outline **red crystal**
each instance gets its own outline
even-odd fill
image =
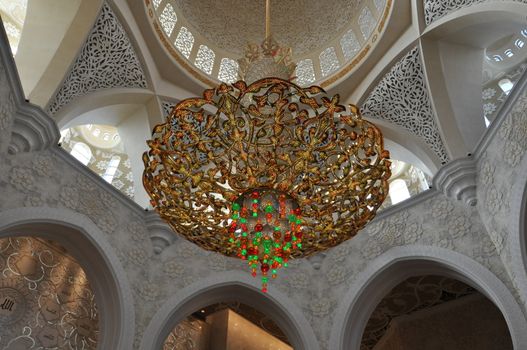
[[[264,264],[261,265],[261,270],[263,274],[266,274],[269,270],[270,269],[269,265],[264,263]]]

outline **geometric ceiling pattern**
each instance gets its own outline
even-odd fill
[[[121,24],[111,9],[105,2],[99,16],[69,74],[47,109],[49,114],[54,115],[62,108],[76,98],[102,89],[115,88],[147,88],[147,80],[140,61],[130,40]]]
[[[444,164],[450,160],[437,125],[435,113],[433,109],[427,86],[419,49],[415,47],[394,65],[375,87],[362,104],[362,113],[365,118],[382,119],[404,128],[422,139]]]
[[[271,1],[271,28],[274,38],[284,46],[291,47],[296,57],[305,55],[313,51],[320,52],[324,45],[333,41],[338,34],[346,31],[352,23],[357,22],[357,16],[370,1],[366,0],[328,0],[324,1],[302,0],[291,0],[287,1]],[[204,37],[206,42],[213,43],[215,47],[225,52],[230,53],[237,57],[241,57],[248,42],[255,43],[260,43],[265,35],[265,1],[226,0],[222,1],[206,0],[169,0],[167,4],[172,4],[178,13],[190,24],[194,33]]]

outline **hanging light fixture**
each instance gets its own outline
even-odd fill
[[[375,125],[361,118],[358,108],[352,105],[347,109],[339,103],[339,96],[328,97],[322,88],[315,86],[302,88],[288,80],[294,71],[290,50],[280,48],[273,40],[269,31],[269,5],[267,1],[266,39],[258,50],[251,44],[240,64],[242,77],[252,82],[260,73],[281,75],[259,79],[249,84],[241,80],[231,85],[222,84],[213,89],[205,90],[202,97],[185,99],[175,106],[165,123],[156,126],[143,158],[145,166],[143,183],[151,199],[151,204],[176,232],[205,249],[247,261],[254,277],[260,271],[262,278],[262,290],[266,291],[269,277],[276,277],[278,269],[287,266],[289,259],[305,257],[337,245],[351,238],[371,220],[387,195],[390,172],[389,152],[384,150],[382,133]]]

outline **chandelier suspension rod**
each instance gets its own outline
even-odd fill
[[[266,40],[270,38],[271,34],[270,29],[270,15],[271,17],[270,10],[270,0],[266,0],[266,9],[265,34],[265,38]]]

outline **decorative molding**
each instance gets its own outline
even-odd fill
[[[104,3],[98,18],[71,70],[64,82],[47,109],[52,116],[76,98],[102,89],[115,88],[147,88],[147,79],[137,54],[125,30],[108,4]]]
[[[24,102],[18,106],[12,129],[11,140],[8,149],[9,154],[14,154],[22,152],[29,152],[40,151],[57,144],[60,138],[60,133],[56,124],[41,108],[26,102]]]
[[[477,145],[475,153],[477,159],[479,159],[485,152],[495,138],[495,136],[499,131],[503,123],[510,114],[527,89],[527,72],[525,70],[514,86],[508,97],[499,108],[493,121],[480,141]]]
[[[491,2],[488,0],[423,0],[424,4],[424,11],[426,26],[446,15],[462,8],[464,8],[480,3],[487,2]],[[523,0],[511,0],[514,1],[523,3],[527,3],[527,1]]]
[[[385,120],[402,127],[418,136],[431,148],[443,163],[449,162],[449,157],[439,131],[426,82],[424,70],[421,60],[419,48],[415,47],[394,65],[367,97],[362,106],[362,113],[364,117]]]
[[[440,169],[433,179],[433,186],[444,193],[449,198],[458,200],[469,206],[475,206],[477,203],[477,163],[475,159],[471,157],[467,157],[454,160]]]
[[[152,210],[145,213],[145,222],[153,248],[155,254],[160,254],[164,249],[173,244],[178,240],[178,236],[176,234],[164,220],[162,220],[157,212]]]

